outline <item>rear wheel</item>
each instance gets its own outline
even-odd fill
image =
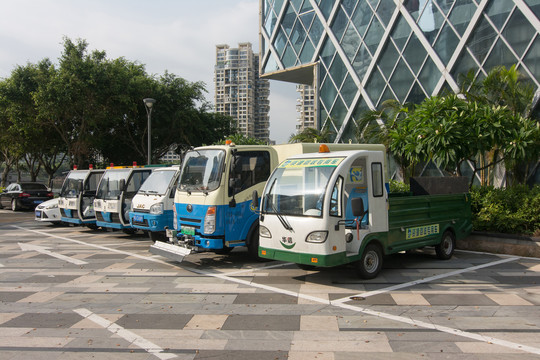
[[[19,211],[20,209],[20,207],[16,199],[12,199],[11,206],[12,211]]]
[[[372,279],[376,277],[380,271],[382,267],[383,259],[382,255],[382,251],[379,245],[375,243],[370,243],[365,248],[361,258],[356,264],[357,268],[357,275],[364,279]]]
[[[435,246],[436,253],[438,258],[442,260],[446,260],[450,259],[453,255],[455,248],[455,235],[450,231],[445,231],[442,237],[441,243]]]

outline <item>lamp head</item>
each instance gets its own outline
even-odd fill
[[[151,98],[146,98],[144,99],[143,100],[143,101],[146,107],[150,108],[148,109],[152,108],[153,104],[157,101],[155,99]]]

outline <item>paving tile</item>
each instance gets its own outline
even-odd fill
[[[456,346],[454,342],[447,342],[439,341],[435,342],[431,341],[398,341],[392,340],[388,342],[394,352],[405,353],[415,353],[419,351],[419,350],[423,353],[442,353],[447,354],[451,353],[454,354],[462,352],[460,348]]]
[[[228,330],[271,330],[294,331],[300,329],[300,316],[276,315],[232,315],[227,318],[221,329]]]
[[[263,293],[265,294],[257,293],[252,294],[238,294],[234,300],[234,304],[297,304],[297,298],[292,296],[276,293]]]
[[[252,279],[252,283],[272,285],[281,284],[304,284],[306,279],[305,280],[305,276],[289,277],[291,276],[257,276]]]
[[[487,293],[486,296],[487,296],[492,300],[496,302],[497,304],[505,306],[521,306],[534,305],[519,296],[515,294],[491,294]]]
[[[303,352],[299,351],[289,351],[288,356],[288,360],[335,360],[334,353],[332,352],[315,352],[307,351]],[[358,354],[355,355],[358,356]]]
[[[35,294],[35,292],[0,292],[0,303],[5,303],[16,302],[20,300]]]
[[[455,342],[456,346],[460,348],[463,353],[484,354],[505,354],[520,353],[524,353],[523,351],[509,348],[486,342]]]
[[[391,295],[397,306],[398,305],[413,305],[428,306],[430,305],[428,301],[420,294],[404,293],[392,293]]]
[[[195,356],[194,360],[207,359],[234,360],[288,360],[288,351],[229,351],[225,352],[221,351],[208,351],[202,350]]]
[[[388,341],[374,341],[357,339],[359,340],[339,341],[325,340],[311,341],[295,340],[292,342],[290,351],[302,351],[319,352],[354,351],[359,353],[368,352],[393,352]]]
[[[36,275],[25,279],[24,282],[27,283],[48,283],[63,284],[78,278],[78,276],[60,275],[50,275],[48,276]]]
[[[493,306],[498,304],[486,296],[485,295],[467,294],[423,294],[424,298],[432,305],[449,305],[472,306]]]
[[[39,303],[43,303],[48,302],[57,297],[65,293],[63,292],[49,292],[45,291],[43,292],[39,292],[31,295],[19,300],[18,302]]]
[[[73,313],[25,313],[2,324],[3,327],[20,327],[43,328],[68,328],[81,320],[80,315]]]
[[[336,316],[320,316],[306,315],[302,315],[300,321],[300,330],[305,331],[311,331],[315,330],[319,331],[323,330],[332,331],[339,331],[338,321]]]
[[[130,315],[125,315],[117,320],[116,324],[127,329],[183,329],[186,324],[192,319],[192,315],[178,314],[128,314]]]
[[[213,315],[195,314],[185,326],[184,329],[221,329],[224,323],[228,317],[228,315]]]

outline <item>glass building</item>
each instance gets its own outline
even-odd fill
[[[367,110],[376,109],[386,99],[417,103],[444,90],[458,91],[458,75],[473,69],[479,77],[485,76],[494,66],[503,65],[508,68],[514,64],[539,90],[540,84],[540,0],[260,0],[261,74],[266,78],[314,86],[316,93],[316,127],[320,129],[328,123],[336,133],[336,142],[355,141],[356,120]]]

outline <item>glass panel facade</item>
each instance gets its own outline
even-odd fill
[[[316,0],[312,3],[307,0],[264,0],[261,12],[262,52],[264,61],[261,65],[264,74],[271,79],[274,71],[281,71],[301,64],[318,63],[318,72],[313,85],[319,89],[317,103],[317,122],[320,129],[330,117],[343,138],[335,138],[337,142],[350,140],[356,133],[356,121],[364,111],[377,108],[385,99],[417,103],[429,96],[440,94],[445,91],[459,91],[460,76],[472,69],[480,80],[496,65],[509,66],[516,64],[520,71],[530,78],[537,90],[540,85],[540,41],[535,19],[528,19],[527,14],[540,14],[540,0],[488,0],[484,7],[479,7],[481,0],[404,0],[397,14],[396,0]],[[272,47],[264,42],[268,39],[273,39]],[[354,104],[354,99],[360,91],[359,100]],[[354,105],[355,111],[348,111]]]

